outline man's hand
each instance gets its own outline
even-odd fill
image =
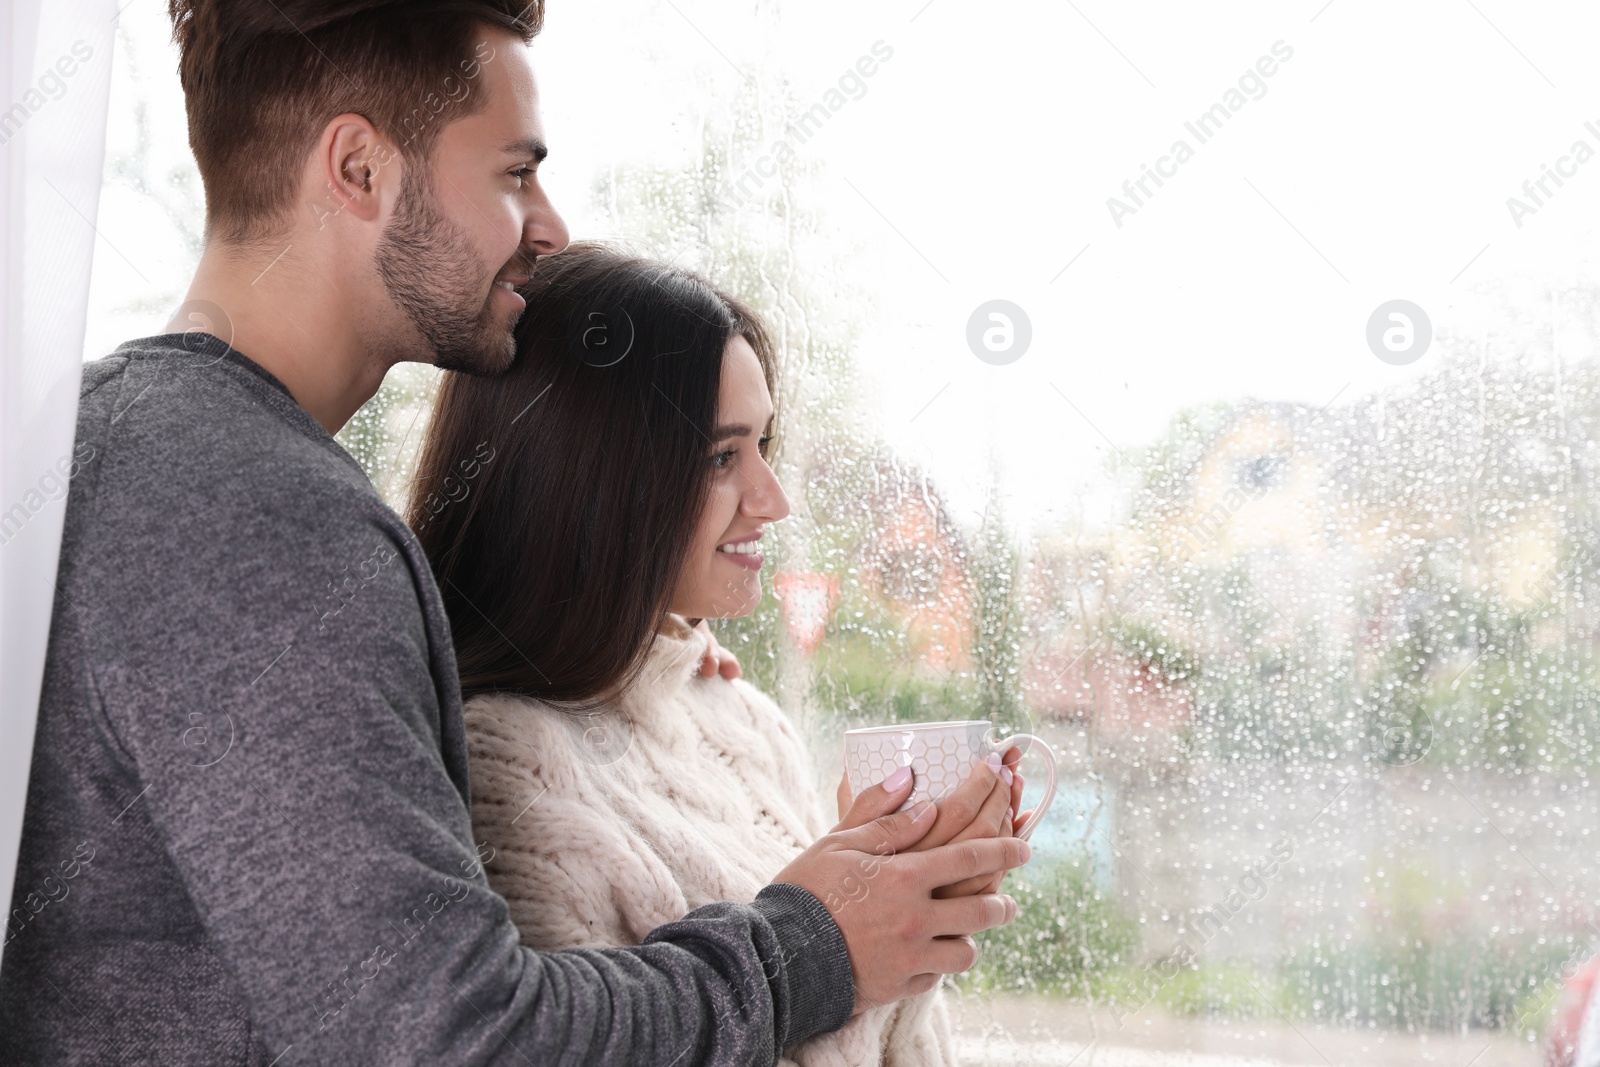
[[[909,851],[927,836],[937,822],[935,806],[925,803],[906,812],[893,813],[911,791],[911,774],[904,768],[884,783],[870,787],[856,797],[850,814],[868,820],[851,828],[840,828],[823,837],[788,865],[774,880],[804,887],[823,902],[835,919],[849,948],[855,980],[855,1013],[934,988],[942,974],[963,972],[977,960],[977,950],[971,934],[1010,922],[1016,916],[1016,902],[1006,895],[980,894],[954,899],[935,899],[935,890],[944,885],[982,879],[986,884],[1005,871],[1028,862],[1029,846],[1011,836],[949,842],[914,854]],[[1000,780],[985,768],[991,786]]]
[[[706,621],[702,618],[694,628],[705,636],[707,643],[707,648],[702,658],[699,670],[701,677],[712,677],[719,674],[726,679],[731,680],[742,677],[742,670],[735,655],[723,648],[712,633]]]

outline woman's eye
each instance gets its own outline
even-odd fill
[[[738,450],[725,450],[716,454],[713,458],[713,464],[719,469],[725,469],[731,464]]]
[[[760,438],[758,442],[758,450],[763,459],[767,456],[769,445],[772,440],[772,436],[768,435]]]

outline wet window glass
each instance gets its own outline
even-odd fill
[[[1596,744],[1600,737],[1595,483],[1600,474],[1600,313],[1593,253],[1600,221],[1600,128],[1589,122],[1596,14],[1573,4],[1384,11],[1347,0],[1288,6],[965,5],[945,0],[870,5],[628,1],[554,4],[533,54],[552,153],[541,176],[575,236],[610,238],[707,274],[761,310],[781,347],[773,462],[793,509],[768,535],[764,602],[715,631],[812,738],[817,780],[831,800],[847,728],[977,719],[1049,744],[1060,778],[1029,868],[1006,883],[1023,907],[1017,923],[982,937],[979,966],[945,984],[963,1062],[975,1064],[1381,1063],[1522,1064],[1573,1062],[1596,942]],[[121,14],[88,353],[155,331],[178,304],[203,239],[202,210],[161,4],[140,3]],[[338,437],[400,508],[438,374],[402,364]],[[1041,793],[1043,764],[1027,752],[1028,806]]]

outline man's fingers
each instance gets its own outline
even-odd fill
[[[981,874],[995,874],[1021,866],[1027,862],[1031,852],[1027,843],[1010,836],[957,842],[903,858],[912,872],[916,884],[928,891],[943,885],[954,884]]]
[[[977,945],[970,936],[933,939],[927,946],[919,964],[935,974],[954,974],[966,971],[975,963],[978,957]]]
[[[935,901],[930,931],[935,937],[952,936],[965,936],[1011,923],[1018,913],[1017,902],[1006,894],[983,894],[948,900]]]
[[[933,893],[934,899],[953,899],[981,894],[991,894],[999,892],[1003,875],[982,875],[948,886],[937,888]]]

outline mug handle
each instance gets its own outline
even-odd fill
[[[1044,793],[1032,814],[1016,834],[1019,839],[1027,840],[1046,813],[1054,797],[1057,781],[1057,769],[1053,751],[1041,738],[1030,734],[1016,734],[1002,740],[991,742],[996,752],[1002,754],[1021,740],[1029,743],[1026,752],[1037,752],[1044,760],[1047,770]]]

